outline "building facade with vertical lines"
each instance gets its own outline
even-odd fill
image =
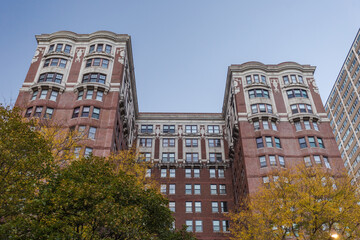
[[[335,139],[346,169],[349,175],[353,178],[351,182],[355,183],[359,179],[360,175],[360,143],[359,139],[360,135],[360,123],[359,119],[360,114],[359,101],[360,97],[359,92],[360,81],[359,77],[360,65],[360,30],[359,30],[353,42],[343,65],[327,100],[325,104],[325,108],[329,118],[331,121],[330,123]]]
[[[78,155],[86,155],[92,153],[98,156],[106,156],[113,152],[136,146],[144,159],[154,164],[147,174],[156,178],[160,183],[160,191],[169,198],[169,208],[174,212],[176,229],[186,224],[188,231],[194,232],[199,239],[228,239],[230,222],[225,214],[231,210],[247,195],[256,192],[259,186],[273,180],[268,173],[275,168],[287,168],[303,162],[308,166],[320,166],[330,169],[338,169],[342,167],[342,161],[325,111],[314,78],[315,67],[289,62],[272,65],[267,65],[257,62],[249,62],[239,65],[232,65],[228,68],[222,113],[139,113],[130,36],[103,31],[87,34],[78,34],[71,32],[62,31],[57,33],[36,35],[38,45],[29,70],[19,94],[16,105],[23,108],[24,117],[35,117],[52,119],[67,128],[82,131],[87,135],[84,149],[74,149]]]

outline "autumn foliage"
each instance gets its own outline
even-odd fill
[[[167,239],[174,240],[187,239],[191,240],[196,238],[184,229],[177,231],[171,229],[174,220],[167,206],[168,201],[159,191],[157,182],[145,176],[150,164],[140,160],[135,150],[124,151],[106,158],[91,156],[85,158],[76,156],[73,151],[75,147],[82,146],[83,136],[76,132],[61,127],[61,125],[41,122],[22,118],[19,114],[20,110],[0,107],[0,239],[155,239]]]
[[[360,239],[360,201],[358,189],[350,183],[350,180],[347,174],[336,175],[330,170],[317,167],[306,167],[302,165],[294,169],[280,170],[272,172],[272,181],[260,189],[259,192],[247,198],[237,212],[230,213],[233,223],[231,227],[232,239],[253,240],[260,239],[258,240],[270,239],[274,240],[293,239],[309,240],[334,239],[333,237],[339,237],[336,239]]]

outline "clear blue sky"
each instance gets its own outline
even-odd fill
[[[275,64],[286,61],[290,61],[317,66],[315,77],[320,89],[323,101],[325,101],[338,74],[353,40],[360,26],[360,0],[251,0],[247,1],[209,0],[170,0],[84,1],[61,1],[17,0],[2,2],[0,10],[1,49],[0,68],[0,102],[14,102],[26,75],[36,48],[35,34],[50,33],[62,30],[67,30],[79,33],[89,33],[101,30],[107,30],[119,33],[130,34],[132,38],[139,107],[141,112],[221,112],[227,68],[230,64],[239,64],[249,61],[258,61],[268,64]]]

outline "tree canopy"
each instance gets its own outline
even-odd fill
[[[359,192],[356,187],[351,184],[347,174],[336,175],[331,171],[318,167],[306,167],[302,165],[295,168],[296,169],[278,170],[271,173],[272,181],[264,186],[255,194],[246,199],[239,210],[229,214],[233,222],[231,230],[234,239],[241,239],[245,240],[250,239],[278,239],[280,240],[289,238],[302,240],[337,239],[360,239],[360,204]]]
[[[191,240],[196,238],[190,233],[186,233],[185,228],[177,231],[171,229],[174,220],[168,207],[168,200],[159,192],[158,185],[154,180],[145,177],[149,165],[138,161],[138,157],[134,151],[126,151],[104,158],[92,156],[85,158],[79,158],[72,153],[74,146],[80,146],[77,135],[52,125],[41,125],[36,121],[20,118],[19,110],[0,107],[0,234],[0,239],[167,239],[174,240],[187,239]]]

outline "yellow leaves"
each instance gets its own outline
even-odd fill
[[[331,231],[335,231],[349,237],[348,239],[360,239],[359,226],[353,223],[359,221],[354,219],[360,219],[360,207],[357,203],[360,199],[356,187],[350,184],[350,180],[346,174],[331,171],[316,167],[309,168],[302,165],[292,169],[275,171],[270,175],[279,176],[276,181],[272,181],[266,186],[261,187],[258,192],[247,199],[236,213],[231,213],[230,216],[234,223],[231,230],[235,239],[284,239],[291,236],[297,239],[328,239]]]

